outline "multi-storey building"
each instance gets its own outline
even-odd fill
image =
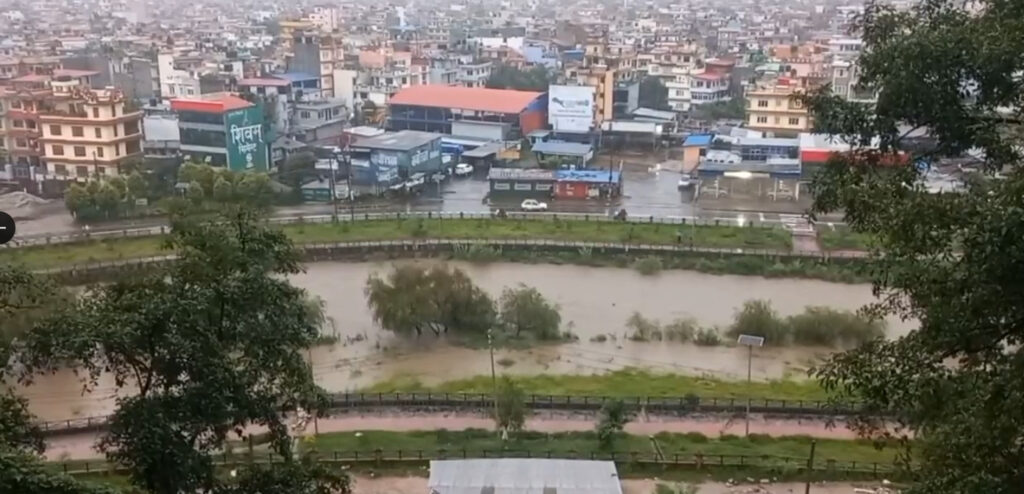
[[[752,90],[747,93],[748,106],[747,111],[747,123],[749,128],[772,134],[777,137],[795,136],[802,132],[809,132],[812,128],[812,122],[806,107],[798,97],[799,90],[791,86],[769,86]]]
[[[142,123],[143,113],[126,104],[126,99],[121,91],[113,88],[93,90],[83,86],[76,80],[69,77],[57,77],[52,82],[53,99],[51,105],[39,113],[39,120],[42,132],[39,139],[45,166],[43,178],[49,180],[83,180],[97,176],[117,176],[120,171],[120,165],[127,161],[141,158],[143,153],[142,145],[143,137]]]
[[[263,107],[228,93],[213,93],[190,98],[171,99],[171,109],[177,113],[180,136],[180,150],[194,160],[239,171],[252,170],[266,170],[268,166],[268,143],[273,141],[272,131],[266,121]]]
[[[616,71],[602,66],[593,66],[585,68],[577,66],[567,66],[564,70],[564,78],[569,85],[590,86],[595,87],[594,98],[594,125],[596,129],[606,120],[612,120],[614,111],[614,91],[616,83]]]

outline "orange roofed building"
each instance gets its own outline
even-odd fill
[[[517,140],[535,130],[542,129],[547,119],[547,100],[544,93],[538,92],[436,85],[423,85],[405,88],[394,94],[388,102],[389,115],[388,130],[415,130],[447,134],[452,134],[452,125],[457,122],[476,123],[482,125],[502,126],[502,137],[507,140]]]

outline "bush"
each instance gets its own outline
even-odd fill
[[[765,344],[778,346],[787,344],[789,340],[789,329],[785,320],[781,318],[771,306],[770,302],[763,300],[749,300],[743,303],[743,307],[734,315],[734,321],[727,334],[732,340],[743,334],[765,337]]]
[[[721,336],[715,328],[701,328],[696,331],[693,341],[696,345],[703,346],[717,346],[721,344]]]
[[[607,336],[604,334],[600,334],[590,338],[591,343],[592,342],[603,343],[607,341]]]
[[[632,329],[632,333],[627,337],[632,341],[644,342],[647,341],[661,341],[663,336],[662,332],[660,328],[660,323],[656,320],[646,318],[638,312],[634,311],[626,322],[627,328]]]
[[[634,262],[633,266],[641,275],[652,275],[661,271],[664,267],[660,258],[651,256],[653,257],[645,257]]]
[[[793,340],[796,344],[827,346],[858,346],[877,338],[884,336],[885,321],[864,317],[848,311],[842,311],[820,306],[806,307],[803,313],[789,317],[786,322],[790,328]]]
[[[689,317],[677,319],[666,325],[662,330],[665,338],[669,341],[676,341],[685,342],[692,341],[696,332],[700,328],[697,322],[694,318]]]

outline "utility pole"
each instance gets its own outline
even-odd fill
[[[354,192],[352,186],[351,150],[350,147],[351,137],[346,139],[346,143],[344,148],[344,152],[346,168],[346,176],[348,193],[348,197],[350,217],[350,221],[354,221]]]
[[[752,352],[753,346],[748,346],[748,368],[747,377],[748,389],[750,389],[751,378],[752,370]],[[745,432],[745,436],[749,436],[750,411],[751,405],[751,399],[748,395],[746,407]]]
[[[336,188],[336,168],[340,165],[340,161],[338,153],[334,153],[334,162],[331,167],[330,180],[330,187],[331,201],[333,208],[333,221],[337,223],[338,217],[338,210]]]
[[[490,356],[490,364],[492,379],[492,383],[494,398],[493,400],[494,404],[494,416],[496,421],[499,421],[498,405],[498,392],[495,367],[493,341],[493,331],[489,328],[487,331],[487,338]]]

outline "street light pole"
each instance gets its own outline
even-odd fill
[[[737,337],[737,343],[748,348],[748,370],[747,375],[748,389],[752,379],[752,351],[754,347],[762,347],[766,338],[759,336],[742,334]],[[751,403],[751,399],[748,395],[746,406],[745,421],[745,435],[749,436],[750,413]]]

